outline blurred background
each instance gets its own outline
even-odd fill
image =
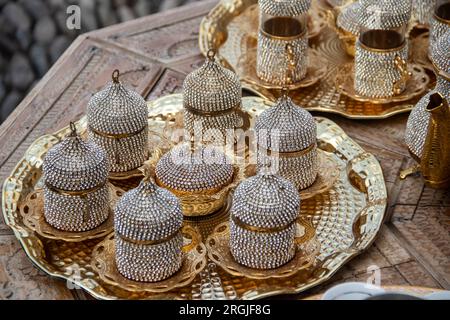
[[[8,1],[0,0],[0,123],[4,121],[30,90],[79,34],[154,13],[201,0],[12,0]],[[69,16],[66,9],[71,5],[77,5],[80,9],[80,29],[68,29],[66,23]]]

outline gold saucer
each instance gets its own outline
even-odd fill
[[[297,249],[294,258],[287,263],[280,267],[272,269],[256,269],[244,266],[235,261],[229,249],[230,234],[229,223],[228,221],[217,226],[213,232],[208,238],[206,242],[206,246],[208,251],[208,255],[210,259],[229,273],[235,276],[240,276],[255,279],[282,278],[288,277],[293,275],[312,266],[316,258],[320,251],[320,242],[316,239],[315,230],[310,221],[304,218],[299,218],[297,222],[297,232],[296,239]],[[244,250],[247,248],[241,248]]]
[[[318,152],[319,170],[316,179],[312,185],[305,189],[299,190],[301,200],[305,200],[313,197],[321,193],[328,191],[332,187],[339,177],[340,171],[338,164],[333,159],[332,155],[323,150],[319,149],[316,151]],[[252,176],[256,174],[256,165],[251,164],[246,167],[245,176],[248,177]]]
[[[256,73],[256,47],[255,49],[249,50],[246,55],[241,56],[235,70],[242,82],[246,82],[252,85],[258,86],[266,89],[281,90],[283,86],[271,84],[259,78]],[[311,86],[318,82],[322,78],[324,77],[327,71],[326,64],[322,62],[319,55],[315,50],[310,48],[308,51],[308,58],[309,60],[307,72],[305,78],[298,82],[286,85],[289,90],[294,90]]]
[[[44,196],[43,189],[38,189],[28,194],[24,202],[20,205],[19,210],[20,213],[26,226],[40,235],[48,239],[56,239],[71,242],[79,242],[92,239],[100,238],[105,236],[113,231],[114,223],[114,219],[113,210],[118,199],[123,195],[124,191],[110,184],[108,184],[110,191],[110,212],[107,220],[97,227],[91,230],[80,232],[73,232],[60,230],[55,228],[46,221],[44,214]]]
[[[105,283],[112,285],[131,292],[143,292],[160,293],[169,291],[178,287],[187,286],[206,265],[206,248],[198,236],[198,232],[193,228],[185,225],[182,230],[184,238],[185,244],[183,248],[183,260],[181,268],[172,276],[164,280],[156,282],[142,282],[131,280],[121,275],[117,269],[115,258],[115,250],[114,233],[108,236],[93,249],[92,258],[92,266],[94,270]]]
[[[408,70],[413,74],[407,82],[405,90],[400,94],[384,98],[373,98],[361,96],[356,93],[354,87],[354,64],[350,63],[339,68],[335,78],[335,84],[338,91],[342,94],[360,102],[370,102],[376,104],[385,104],[408,101],[423,94],[427,90],[430,79],[423,67],[415,64],[408,64]]]

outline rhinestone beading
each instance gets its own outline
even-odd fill
[[[124,172],[132,170],[142,165],[148,154],[148,136],[147,109],[145,101],[138,93],[126,87],[116,79],[107,84],[104,88],[93,96],[89,102],[87,110],[88,128],[88,138],[103,148],[106,152],[108,156],[110,164],[110,170],[113,172]]]
[[[450,22],[448,21],[446,22],[442,21],[436,17],[436,13],[433,13],[430,20],[430,28],[429,47],[429,51],[430,55],[433,55],[433,52],[437,45],[438,40],[445,35],[445,34],[450,32]],[[444,57],[448,57],[448,52],[444,54]],[[448,60],[447,58],[447,63],[449,63]]]
[[[411,17],[411,13],[412,9],[410,0],[360,0],[360,6],[359,25],[368,29],[380,29],[378,30],[395,29],[407,25]]]
[[[427,25],[429,24],[433,14],[433,10],[436,3],[436,0],[412,0],[412,19],[420,24]]]
[[[252,268],[267,269],[279,267],[293,258],[296,250],[295,241],[295,234],[296,230],[294,222],[298,217],[300,206],[300,198],[298,192],[293,184],[280,176],[267,174],[258,174],[242,182],[237,188],[233,197],[233,204],[231,209],[230,228],[230,250],[235,260],[239,263]],[[246,229],[234,222],[235,217],[246,225],[255,228],[282,228],[274,232],[260,232]]]
[[[258,36],[257,59],[257,76],[261,79],[272,84],[281,86],[298,82],[305,78],[307,72],[308,60],[308,39],[306,33],[297,39],[291,40],[286,40],[279,38],[273,38],[260,31]],[[292,57],[293,61],[291,63],[287,57],[286,48],[287,44],[291,46],[293,54]]]
[[[271,0],[259,0],[258,2],[261,11],[269,15],[274,16],[286,16],[284,17],[293,16],[298,16],[307,12],[311,6],[311,0],[275,0],[277,1]]]
[[[236,128],[239,124],[240,118],[236,112],[240,109],[242,104],[241,99],[242,98],[241,87],[239,79],[235,73],[223,67],[214,60],[214,52],[210,51],[205,62],[199,69],[195,70],[188,75],[184,81],[183,86],[184,120],[185,128],[191,133],[196,130],[195,126],[201,126],[201,134],[210,129],[217,129],[218,133],[211,132],[214,138],[220,138],[219,143],[226,134],[226,130]]]
[[[359,22],[360,2],[354,2],[344,7],[339,13],[336,20],[336,25],[340,28],[356,36],[359,34],[360,28]]]
[[[178,193],[217,192],[232,181],[233,173],[233,167],[230,159],[217,148],[203,145],[199,146],[194,150],[187,144],[180,144],[164,155],[157,164],[155,174],[156,172],[157,181],[177,194]]]
[[[259,169],[269,163],[278,170],[277,173],[283,177],[289,180],[299,189],[303,189],[311,185],[315,180],[317,176],[318,166],[316,140],[317,128],[313,117],[308,111],[294,104],[287,95],[283,95],[277,102],[275,106],[263,112],[256,121],[255,128],[258,140],[258,155],[257,160]],[[285,157],[283,153],[300,153],[297,155]],[[269,154],[268,151],[276,153],[274,155]],[[307,150],[311,149],[302,153],[301,151]]]
[[[443,97],[450,101],[450,80],[442,75],[440,77],[439,72],[450,73],[450,31],[440,38],[431,51],[432,52],[431,57],[434,64],[438,70],[436,87],[430,92],[423,97],[421,99],[412,110],[408,118],[405,134],[405,142],[409,149],[419,160],[422,156],[429,125],[430,115],[425,109],[429,102],[429,97],[436,92],[440,93]]]
[[[97,227],[107,219],[109,214],[109,190],[106,184],[108,173],[108,163],[105,152],[96,145],[90,142],[86,143],[73,131],[71,135],[67,137],[48,151],[43,163],[44,193],[44,213],[46,221],[55,228],[66,231],[86,231]]]
[[[395,64],[395,60],[397,56],[407,61],[408,55],[408,42],[396,50],[382,51],[374,51],[366,49],[358,40],[356,44],[355,65],[355,91],[360,95],[375,98],[381,98],[393,96],[395,85],[398,81],[402,79],[402,74]],[[401,91],[405,89],[406,83],[403,83],[401,87],[399,88]]]
[[[137,281],[154,282],[163,280],[175,273],[181,267],[183,238],[180,231],[183,221],[183,217],[179,200],[170,192],[157,186],[152,182],[143,180],[138,187],[124,194],[117,205],[115,211],[115,220],[116,262],[118,270],[126,278]]]

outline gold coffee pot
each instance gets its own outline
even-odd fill
[[[400,177],[403,179],[411,174],[419,171],[421,172],[427,186],[438,189],[450,188],[450,110],[447,100],[439,93],[437,92],[430,95],[428,104],[425,109],[430,115],[430,117],[422,156],[419,160],[417,165],[401,172]]]

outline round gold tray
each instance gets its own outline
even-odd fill
[[[92,265],[94,270],[105,283],[133,292],[143,292],[160,293],[169,291],[178,287],[187,286],[206,265],[206,247],[201,241],[197,234],[199,232],[188,226],[184,226],[182,230],[185,244],[183,248],[183,260],[181,268],[172,276],[164,280],[156,282],[140,282],[131,280],[121,275],[117,269],[115,258],[115,250],[114,233],[108,236],[93,249],[92,258]]]
[[[77,242],[104,237],[113,231],[114,223],[114,219],[113,210],[118,199],[123,195],[124,191],[111,184],[107,184],[110,190],[111,201],[110,199],[110,213],[106,221],[97,227],[91,230],[80,232],[72,232],[60,230],[52,226],[45,220],[44,211],[44,196],[43,189],[39,189],[32,192],[27,196],[25,200],[20,206],[19,210],[25,226],[34,231],[43,237],[50,239],[62,240],[72,242]]]
[[[353,58],[347,54],[346,48],[336,32],[328,25],[321,31],[320,36],[310,39],[310,47],[327,71],[325,75],[320,77],[320,80],[311,85],[290,91],[293,101],[311,111],[327,112],[337,114],[354,119],[381,119],[405,112],[409,112],[421,97],[413,97],[406,101],[382,104],[371,101],[362,102],[341,94],[336,88],[335,79],[340,67],[351,62]],[[255,36],[254,24],[246,23],[247,11],[257,4],[257,0],[221,0],[201,22],[199,33],[199,48],[205,56],[209,48],[215,49],[220,62],[225,66],[237,72],[241,78],[242,87],[251,92],[270,101],[275,101],[279,96],[279,90],[269,88],[256,81],[254,73],[250,72],[254,67],[239,67],[240,61],[249,61],[254,53],[257,43]],[[428,37],[413,30],[410,34],[410,61],[420,63],[427,71],[430,76],[434,78],[434,73],[431,63],[423,58],[423,48],[428,48]],[[313,17],[316,12],[325,12],[317,16],[318,20],[327,24],[329,7],[324,0],[313,1],[310,13]],[[432,89],[435,80],[431,79],[427,89]]]
[[[291,276],[313,265],[320,250],[320,245],[315,236],[315,231],[313,226],[307,219],[299,218],[297,222],[297,237],[296,235],[297,249],[294,258],[282,266],[277,268],[264,270],[247,267],[240,264],[235,261],[229,249],[230,234],[229,223],[227,222],[218,225],[206,241],[206,245],[208,250],[208,255],[210,259],[229,273],[236,276],[241,276],[253,279],[282,278]]]
[[[279,294],[298,293],[325,282],[351,259],[365,250],[372,244],[382,224],[387,201],[386,187],[380,165],[374,156],[363,149],[345,134],[340,127],[328,119],[316,117],[318,148],[327,152],[339,169],[338,179],[329,190],[301,202],[301,215],[310,219],[320,243],[320,251],[313,266],[302,270],[288,277],[280,278],[256,279],[232,275],[209,259],[205,267],[190,284],[164,292],[132,291],[106,283],[93,268],[90,257],[100,239],[96,239],[77,242],[72,242],[43,238],[25,225],[18,209],[29,194],[41,186],[42,162],[47,151],[70,132],[68,127],[50,135],[45,135],[37,139],[29,148],[5,181],[2,193],[3,198],[2,211],[6,222],[13,230],[27,255],[38,268],[49,275],[70,281],[95,297],[103,299],[255,299]],[[152,132],[151,138],[171,137],[172,130],[180,126],[173,119],[181,118],[182,102],[182,95],[170,95],[148,103],[149,127]],[[217,225],[228,220],[229,201],[227,205],[215,214],[184,221],[191,226],[201,228],[202,239],[206,239]],[[273,104],[269,101],[255,97],[244,97],[243,102],[242,123],[253,127],[256,116]],[[76,122],[80,131],[86,127],[86,117]],[[121,188],[129,188],[127,183],[121,181]],[[76,277],[72,276],[75,266],[79,272]],[[151,140],[155,145],[160,142]]]
[[[362,102],[370,102],[376,104],[386,104],[407,101],[422,95],[427,90],[430,80],[423,67],[415,64],[408,64],[408,70],[412,75],[406,83],[405,90],[400,94],[384,98],[371,98],[359,95],[355,92],[354,85],[354,64],[350,63],[339,68],[335,80],[336,87],[339,92],[355,100]]]

